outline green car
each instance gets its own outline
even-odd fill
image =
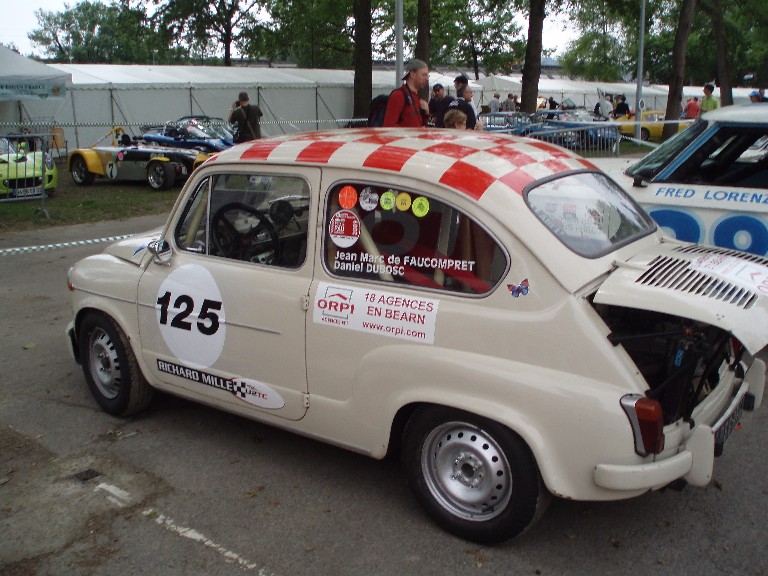
[[[0,200],[4,200],[40,197],[42,188],[47,196],[52,195],[58,185],[58,172],[52,156],[49,152],[35,151],[29,151],[27,142],[16,143],[5,137],[0,137]]]

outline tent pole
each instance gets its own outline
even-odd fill
[[[318,101],[319,95],[317,86],[315,86],[315,108],[316,126],[315,130],[319,130],[319,105]]]

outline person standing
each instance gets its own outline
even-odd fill
[[[465,99],[467,87],[460,87],[456,98],[448,105],[448,110],[458,109],[466,115],[467,119],[466,124],[466,128],[472,130],[477,126],[476,114],[474,108],[470,102]],[[470,90],[470,98],[471,96],[471,88]]]
[[[618,103],[616,107],[613,112],[613,118],[621,117],[626,115],[630,115],[630,110],[629,106],[626,102],[626,98],[623,94],[617,97]]]
[[[515,96],[511,93],[509,93],[506,100],[502,104],[502,111],[507,112],[513,112],[517,111],[517,104]]]
[[[762,98],[760,93],[759,90],[754,90],[750,92],[749,97],[750,103],[758,103],[762,101]]]
[[[430,116],[433,122],[436,127],[445,127],[444,117],[450,103],[454,98],[446,93],[445,89],[442,84],[438,83],[433,86],[433,98],[430,100],[429,105]]]
[[[429,71],[426,63],[417,59],[412,59],[406,63],[403,84],[397,89],[391,92],[388,100],[383,125],[385,127],[421,127],[426,126],[429,119],[429,109],[428,102],[419,98],[418,92],[428,86],[429,78]]]
[[[239,143],[261,138],[260,118],[264,115],[257,105],[251,105],[249,101],[249,95],[245,92],[240,92],[238,98],[231,107],[228,119],[229,122],[236,125],[234,142]]]
[[[490,113],[497,113],[501,111],[502,104],[500,100],[500,94],[496,92],[491,100],[490,99],[489,105]]]
[[[713,95],[714,90],[715,86],[711,83],[704,84],[703,90],[704,96],[701,101],[700,106],[700,111],[699,115],[702,115],[709,111],[717,109],[719,106],[719,102]]]
[[[686,119],[696,119],[700,114],[700,106],[698,97],[693,97],[687,101],[685,108],[684,117]]]

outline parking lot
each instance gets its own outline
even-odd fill
[[[498,547],[481,547],[443,533],[421,511],[405,485],[396,458],[375,461],[276,429],[168,396],[157,395],[149,411],[129,419],[116,419],[102,412],[90,396],[81,371],[66,351],[64,332],[70,313],[65,271],[73,262],[104,247],[104,242],[85,242],[142,231],[163,223],[160,217],[144,217],[118,222],[0,234],[0,276],[2,280],[0,355],[0,527],[0,573],[11,575],[73,574],[114,575],[144,574],[191,575],[195,574],[324,575],[402,574],[441,575],[460,570],[481,574],[702,574],[768,574],[768,558],[763,547],[768,520],[768,409],[746,415],[742,428],[729,439],[709,488],[658,492],[622,502],[597,503],[554,500],[542,521],[518,539]]]

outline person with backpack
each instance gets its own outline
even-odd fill
[[[230,110],[228,121],[235,125],[234,143],[239,143],[261,138],[260,119],[263,114],[258,106],[250,104],[247,92],[240,92],[238,99],[233,104]]]
[[[417,59],[413,59],[406,63],[405,69],[406,73],[403,79],[403,84],[397,89],[391,92],[388,98],[383,123],[383,127],[421,127],[426,126],[429,119],[429,109],[427,101],[419,98],[418,91],[428,87],[429,77],[427,63]]]

